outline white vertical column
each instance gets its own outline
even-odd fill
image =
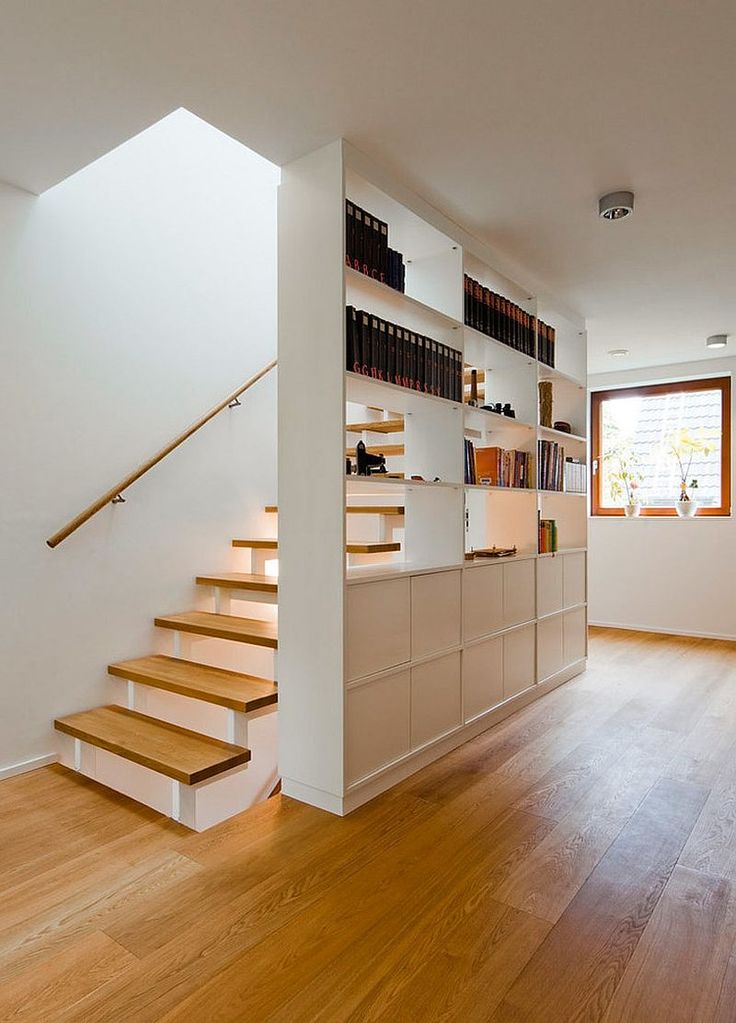
[[[279,357],[278,380],[279,434],[279,669],[280,765],[284,793],[340,813],[344,789],[343,741],[345,477],[345,393],[344,187],[343,144],[340,140],[283,167],[279,197]]]

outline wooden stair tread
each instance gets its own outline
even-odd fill
[[[262,538],[258,539],[235,539],[231,542],[233,547],[240,547],[253,549],[274,550],[278,550],[278,540],[270,538]]]
[[[259,574],[233,572],[215,573],[196,576],[196,584],[236,589],[269,592],[275,594],[278,590],[278,585],[276,577]]]
[[[277,649],[277,625],[273,622],[230,615],[208,612],[193,611],[154,618],[155,626],[195,634],[230,640]]]
[[[386,457],[404,456],[404,444],[387,444],[382,446],[378,445],[366,445],[366,453],[372,455],[383,455]],[[346,457],[356,458],[356,448],[348,448],[346,451]]]
[[[347,553],[354,554],[368,554],[390,552],[402,550],[400,542],[366,542],[364,543],[348,543],[346,546]]]
[[[406,513],[404,506],[394,505],[377,505],[373,506],[365,505],[351,505],[346,507],[346,513],[351,514],[373,514],[402,516]],[[268,512],[277,513],[278,509],[277,506],[269,506],[264,509]]]
[[[112,704],[57,719],[54,726],[57,730],[156,771],[185,784],[194,784],[248,762],[251,755],[248,749],[203,735]]]
[[[394,419],[380,420],[349,424],[346,425],[346,432],[357,433],[367,432],[388,434],[404,432],[405,427],[404,420],[400,418]]]
[[[277,703],[278,689],[272,681],[254,676],[164,655],[153,655],[110,665],[107,670],[111,675],[145,685],[197,699],[246,713]]]
[[[377,505],[373,506],[367,505],[352,505],[346,507],[346,513],[351,514],[369,515],[374,514],[392,516],[404,516],[405,512],[404,506],[394,505]]]

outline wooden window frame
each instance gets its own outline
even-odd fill
[[[616,397],[642,397],[656,394],[706,390],[720,390],[722,403],[721,470],[721,506],[698,508],[696,517],[717,516],[731,516],[731,376],[724,377],[709,378],[591,391],[591,453],[590,470],[591,515],[606,517],[624,516],[624,507],[602,507],[600,500],[600,486],[601,474],[598,470],[601,459],[601,420],[603,401]],[[668,517],[677,516],[676,508],[659,507],[655,508],[642,507],[641,516]]]

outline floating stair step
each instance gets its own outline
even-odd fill
[[[406,513],[404,506],[392,505],[372,506],[352,505],[346,507],[346,513],[351,514],[371,515],[369,514],[402,516]],[[269,512],[277,513],[277,506],[268,506],[265,510]]]
[[[274,513],[274,514],[278,512],[278,506],[276,505],[267,505],[269,506],[265,506],[264,511],[267,513]]]
[[[256,549],[263,550],[278,550],[278,543],[277,539],[270,539],[236,539],[231,542],[233,547]]]
[[[355,423],[346,425],[346,432],[356,433],[369,432],[386,434],[403,432],[405,428],[404,419],[398,418]]]
[[[383,455],[387,457],[404,456],[404,444],[388,444],[381,446],[366,446],[366,453],[372,455]],[[356,458],[356,453],[355,448],[346,448],[346,457]]]
[[[58,731],[115,754],[188,785],[194,784],[249,762],[251,755],[249,750],[112,704],[55,720],[55,727]]]
[[[392,505],[370,506],[356,505],[346,506],[346,514],[371,515],[404,516],[405,512],[404,506]]]
[[[218,613],[194,611],[154,618],[155,625],[159,627],[182,632],[230,640],[277,649],[277,625],[273,622]]]
[[[278,691],[274,683],[266,679],[164,655],[154,655],[109,665],[108,671],[111,675],[143,685],[196,699],[246,713],[277,703]]]
[[[278,588],[277,577],[258,574],[242,573],[235,572],[231,573],[222,573],[196,576],[196,584],[225,588],[263,592],[276,595]]]
[[[400,542],[366,542],[364,543],[349,543],[345,546],[348,554],[373,554],[398,551],[402,549]]]

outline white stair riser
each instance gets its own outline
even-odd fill
[[[161,629],[158,644],[159,648],[157,652],[221,668],[250,674],[270,680],[277,679],[276,668],[277,652],[271,648],[212,637],[195,635],[174,630]]]
[[[60,763],[110,788],[146,805],[196,831],[202,831],[247,809],[266,798],[276,783],[278,772],[276,757],[277,743],[277,713],[259,715],[249,723],[248,736],[252,757],[250,763],[192,786],[176,783],[166,776],[62,733],[57,733]],[[75,746],[79,755],[75,763]]]

